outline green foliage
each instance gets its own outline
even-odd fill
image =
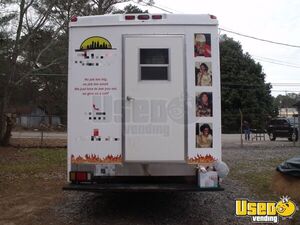
[[[131,14],[144,13],[148,13],[148,10],[142,11],[144,10],[142,10],[138,7],[134,5],[130,4],[128,5],[127,5],[123,8],[125,9],[119,9],[114,11],[113,14]]]
[[[222,36],[220,45],[221,69],[222,101],[222,122],[223,132],[233,133],[234,132],[238,132],[240,128],[240,117],[239,108],[242,112],[245,120],[249,121],[252,128],[265,128],[265,124],[268,119],[276,114],[273,102],[274,100],[271,94],[271,86],[269,83],[265,83],[265,75],[262,70],[262,66],[254,61],[248,53],[243,53],[242,47],[239,42],[234,41],[233,39],[226,36]]]
[[[278,95],[275,99],[275,105],[279,108],[291,108],[295,107],[293,105],[298,102],[299,101],[297,101],[300,96],[300,95],[299,95],[295,93],[288,93],[285,95]]]
[[[44,28],[37,31],[31,34],[25,35],[22,38],[21,43],[28,41],[28,42],[21,54],[22,58],[22,66],[24,71],[31,71],[33,67],[37,71],[32,71],[29,76],[24,77],[19,84],[19,88],[15,90],[13,95],[11,98],[11,104],[15,106],[29,105],[38,106],[44,110],[50,115],[66,115],[67,95],[67,38],[65,33],[54,37],[52,30]],[[40,51],[44,51],[44,53],[39,58]],[[51,41],[52,43],[51,47],[46,47]],[[38,56],[39,60],[35,61]]]
[[[122,3],[130,1],[128,0],[93,0],[91,1],[87,1],[87,4],[84,11],[85,13],[85,15],[101,15],[111,13],[115,10],[116,10],[115,5],[119,3]]]

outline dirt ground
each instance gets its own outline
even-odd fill
[[[67,192],[61,190],[66,183],[66,148],[48,148],[44,149],[28,148],[0,148],[0,224],[7,225],[64,224],[81,225],[96,224],[118,225],[127,224],[187,224],[208,225],[231,224],[252,224],[249,218],[238,218],[234,217],[235,207],[234,199],[239,198],[246,198],[254,200],[279,200],[280,194],[272,192],[272,178],[276,165],[285,160],[296,155],[300,155],[299,147],[293,147],[291,143],[284,140],[279,140],[275,142],[265,141],[245,143],[243,148],[240,147],[238,137],[226,136],[223,141],[223,159],[231,169],[230,174],[222,184],[226,191],[221,192],[181,193],[99,193]],[[296,225],[300,224],[299,216],[292,220],[279,223],[282,224],[291,224]]]

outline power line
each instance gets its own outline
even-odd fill
[[[300,66],[300,65],[299,65],[285,61],[282,61],[277,59],[271,58],[260,56],[254,55],[252,55],[250,56],[255,57],[264,59],[274,61],[276,62],[288,64],[296,66]]]
[[[244,34],[230,30],[225,29],[223,28],[219,28],[219,30],[234,34],[245,37],[253,39],[260,41],[267,42],[273,44],[281,45],[290,47],[299,48],[300,48],[300,45],[296,45],[284,43],[268,40],[252,36]]]
[[[300,86],[300,83],[271,83],[273,87],[274,86]]]
[[[284,66],[295,68],[300,68],[300,66],[288,64],[282,63],[277,62],[269,60],[261,59],[257,57],[253,57],[253,58],[263,62],[265,62],[274,64]]]
[[[222,28],[219,28],[219,30],[223,31],[237,35],[256,40],[266,42],[273,44],[275,44],[289,47],[300,48],[300,45],[296,45],[284,43],[279,42],[265,39],[260,38],[244,34],[234,31]],[[167,10],[162,7],[160,7],[154,4],[152,5],[148,3],[143,0],[137,0],[137,2],[135,2],[132,0],[133,2],[141,5],[140,2],[142,2],[147,6],[153,7],[159,9],[168,13],[174,13],[171,11]],[[175,11],[177,10],[172,10]]]
[[[165,9],[173,11],[172,13],[174,13],[174,11],[179,13],[183,13],[183,12],[176,10],[166,6],[159,4],[158,6]],[[156,5],[157,5],[157,4],[156,3]]]
[[[221,82],[221,85],[229,85],[227,86],[234,85],[249,86],[253,86],[262,87],[266,84],[258,85],[254,85],[247,83],[246,84],[244,83],[228,82],[224,81],[226,82]],[[287,83],[289,82],[283,83],[278,83],[274,82],[276,83],[271,82],[270,84],[273,86],[300,86],[300,83],[292,83],[294,82]]]
[[[237,35],[256,40],[266,42],[273,44],[275,44],[289,47],[300,48],[300,45],[289,44],[275,41],[264,39],[248,35],[244,34],[234,31],[222,28],[219,28],[219,30],[223,31]],[[153,7],[169,13],[174,13],[171,11],[167,10],[162,7],[160,7],[154,4],[152,5],[148,3],[143,0],[139,0],[136,2],[134,3],[140,4],[140,2],[143,2],[145,5]],[[133,0],[131,1],[135,2]],[[172,10],[175,11],[177,10]]]
[[[142,6],[146,6],[144,5],[156,8],[165,12],[173,14],[173,12],[165,9],[156,5],[153,4],[152,6],[151,4],[146,2],[143,0],[137,0],[137,2],[136,2],[132,0],[132,2],[133,2]],[[140,2],[144,3],[145,5],[140,4]]]
[[[286,90],[275,89],[270,90],[273,92],[290,92],[288,93],[300,92],[300,89],[294,90],[290,90],[284,89]]]
[[[300,93],[300,89],[294,90],[277,90],[271,89],[270,92],[288,93]],[[246,90],[248,91],[250,89],[246,89],[243,87],[237,87],[233,88],[227,87],[222,87],[222,90],[243,90],[247,91]],[[251,88],[251,90],[260,90],[260,88]]]
[[[276,86],[300,86],[300,83],[288,82],[281,82],[279,83],[275,82],[271,82],[270,84]],[[232,85],[230,84],[239,85],[250,85],[247,83],[248,84],[232,82],[228,82],[224,81],[226,82],[221,82],[222,86],[223,84],[228,85]],[[262,85],[256,85],[259,86],[264,86]]]
[[[68,75],[69,74],[64,74],[56,73],[58,74],[52,73],[54,74],[42,73],[34,73],[28,74],[22,73],[18,73],[18,75],[22,76],[26,76],[30,77],[35,76],[54,76],[67,77]],[[7,74],[4,73],[0,74],[0,76],[7,76],[5,75]]]

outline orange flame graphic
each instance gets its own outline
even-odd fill
[[[73,155],[71,155],[71,163],[78,163],[76,164],[84,163],[121,163],[122,161],[122,156],[120,155],[115,155],[117,156],[110,155],[110,154],[105,157],[99,157],[99,155],[93,154],[87,154],[84,156],[80,156],[80,155],[76,157]]]
[[[212,163],[216,161],[216,157],[215,159],[213,156],[209,154],[204,156],[197,154],[197,156],[190,158],[189,158],[188,162],[192,164],[210,163]]]

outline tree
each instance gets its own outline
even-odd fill
[[[48,111],[59,110],[55,105],[56,100],[66,95],[66,78],[61,86],[54,77],[38,77],[39,74],[67,74],[67,68],[68,24],[72,16],[95,15],[110,13],[115,10],[115,4],[129,1],[127,0],[78,0],[74,1],[70,0],[65,1],[61,0],[5,0],[7,1],[0,1],[1,12],[5,12],[0,15],[0,58],[1,62],[0,75],[0,145],[7,145],[9,140],[3,139],[6,132],[7,118],[6,114],[8,109],[12,102],[17,102],[18,92],[21,99],[25,88],[35,87],[35,90],[31,92],[32,96],[40,96],[35,100],[46,107]],[[15,11],[10,11],[11,7]],[[60,92],[65,94],[60,96]],[[66,106],[66,96],[65,101],[64,106]],[[17,24],[12,27],[11,24]],[[58,94],[55,97],[54,93]]]
[[[57,63],[56,59],[46,64],[40,63],[40,60],[44,53],[50,48],[52,41],[47,43],[41,51],[37,54],[35,58],[31,58],[31,52],[26,51],[32,39],[36,37],[38,31],[46,25],[51,25],[47,23],[52,11],[52,7],[46,8],[41,6],[40,2],[33,0],[26,1],[26,0],[15,1],[11,0],[0,4],[6,12],[5,12],[3,17],[1,17],[1,21],[5,20],[6,22],[2,27],[3,30],[8,31],[4,40],[7,44],[7,50],[5,53],[5,62],[7,66],[4,76],[3,89],[1,97],[0,116],[0,144],[7,145],[9,140],[7,137],[7,117],[6,113],[13,94],[19,87],[23,80],[28,77],[31,73],[43,70]],[[10,12],[9,7],[17,7],[18,10]],[[10,26],[11,23],[16,23],[15,27]],[[59,30],[55,33],[58,34]]]
[[[128,5],[127,5],[123,8],[125,9],[119,9],[114,11],[113,13],[116,14],[133,14],[144,13],[148,13],[148,10],[142,11],[144,10],[142,10],[138,7],[134,5],[130,4]]]
[[[275,99],[275,105],[279,108],[291,108],[295,107],[292,105],[296,104],[297,101],[299,97],[300,96],[295,93],[288,93],[285,95],[278,95]]]
[[[244,119],[249,122],[253,128],[265,128],[265,124],[269,117],[274,116],[276,113],[274,105],[274,99],[271,95],[271,84],[265,82],[265,75],[260,64],[255,62],[248,53],[244,53],[239,42],[234,41],[233,39],[222,35],[220,44],[221,74],[222,96],[222,120],[223,132],[237,132],[240,127],[240,115],[239,110],[243,111]]]

